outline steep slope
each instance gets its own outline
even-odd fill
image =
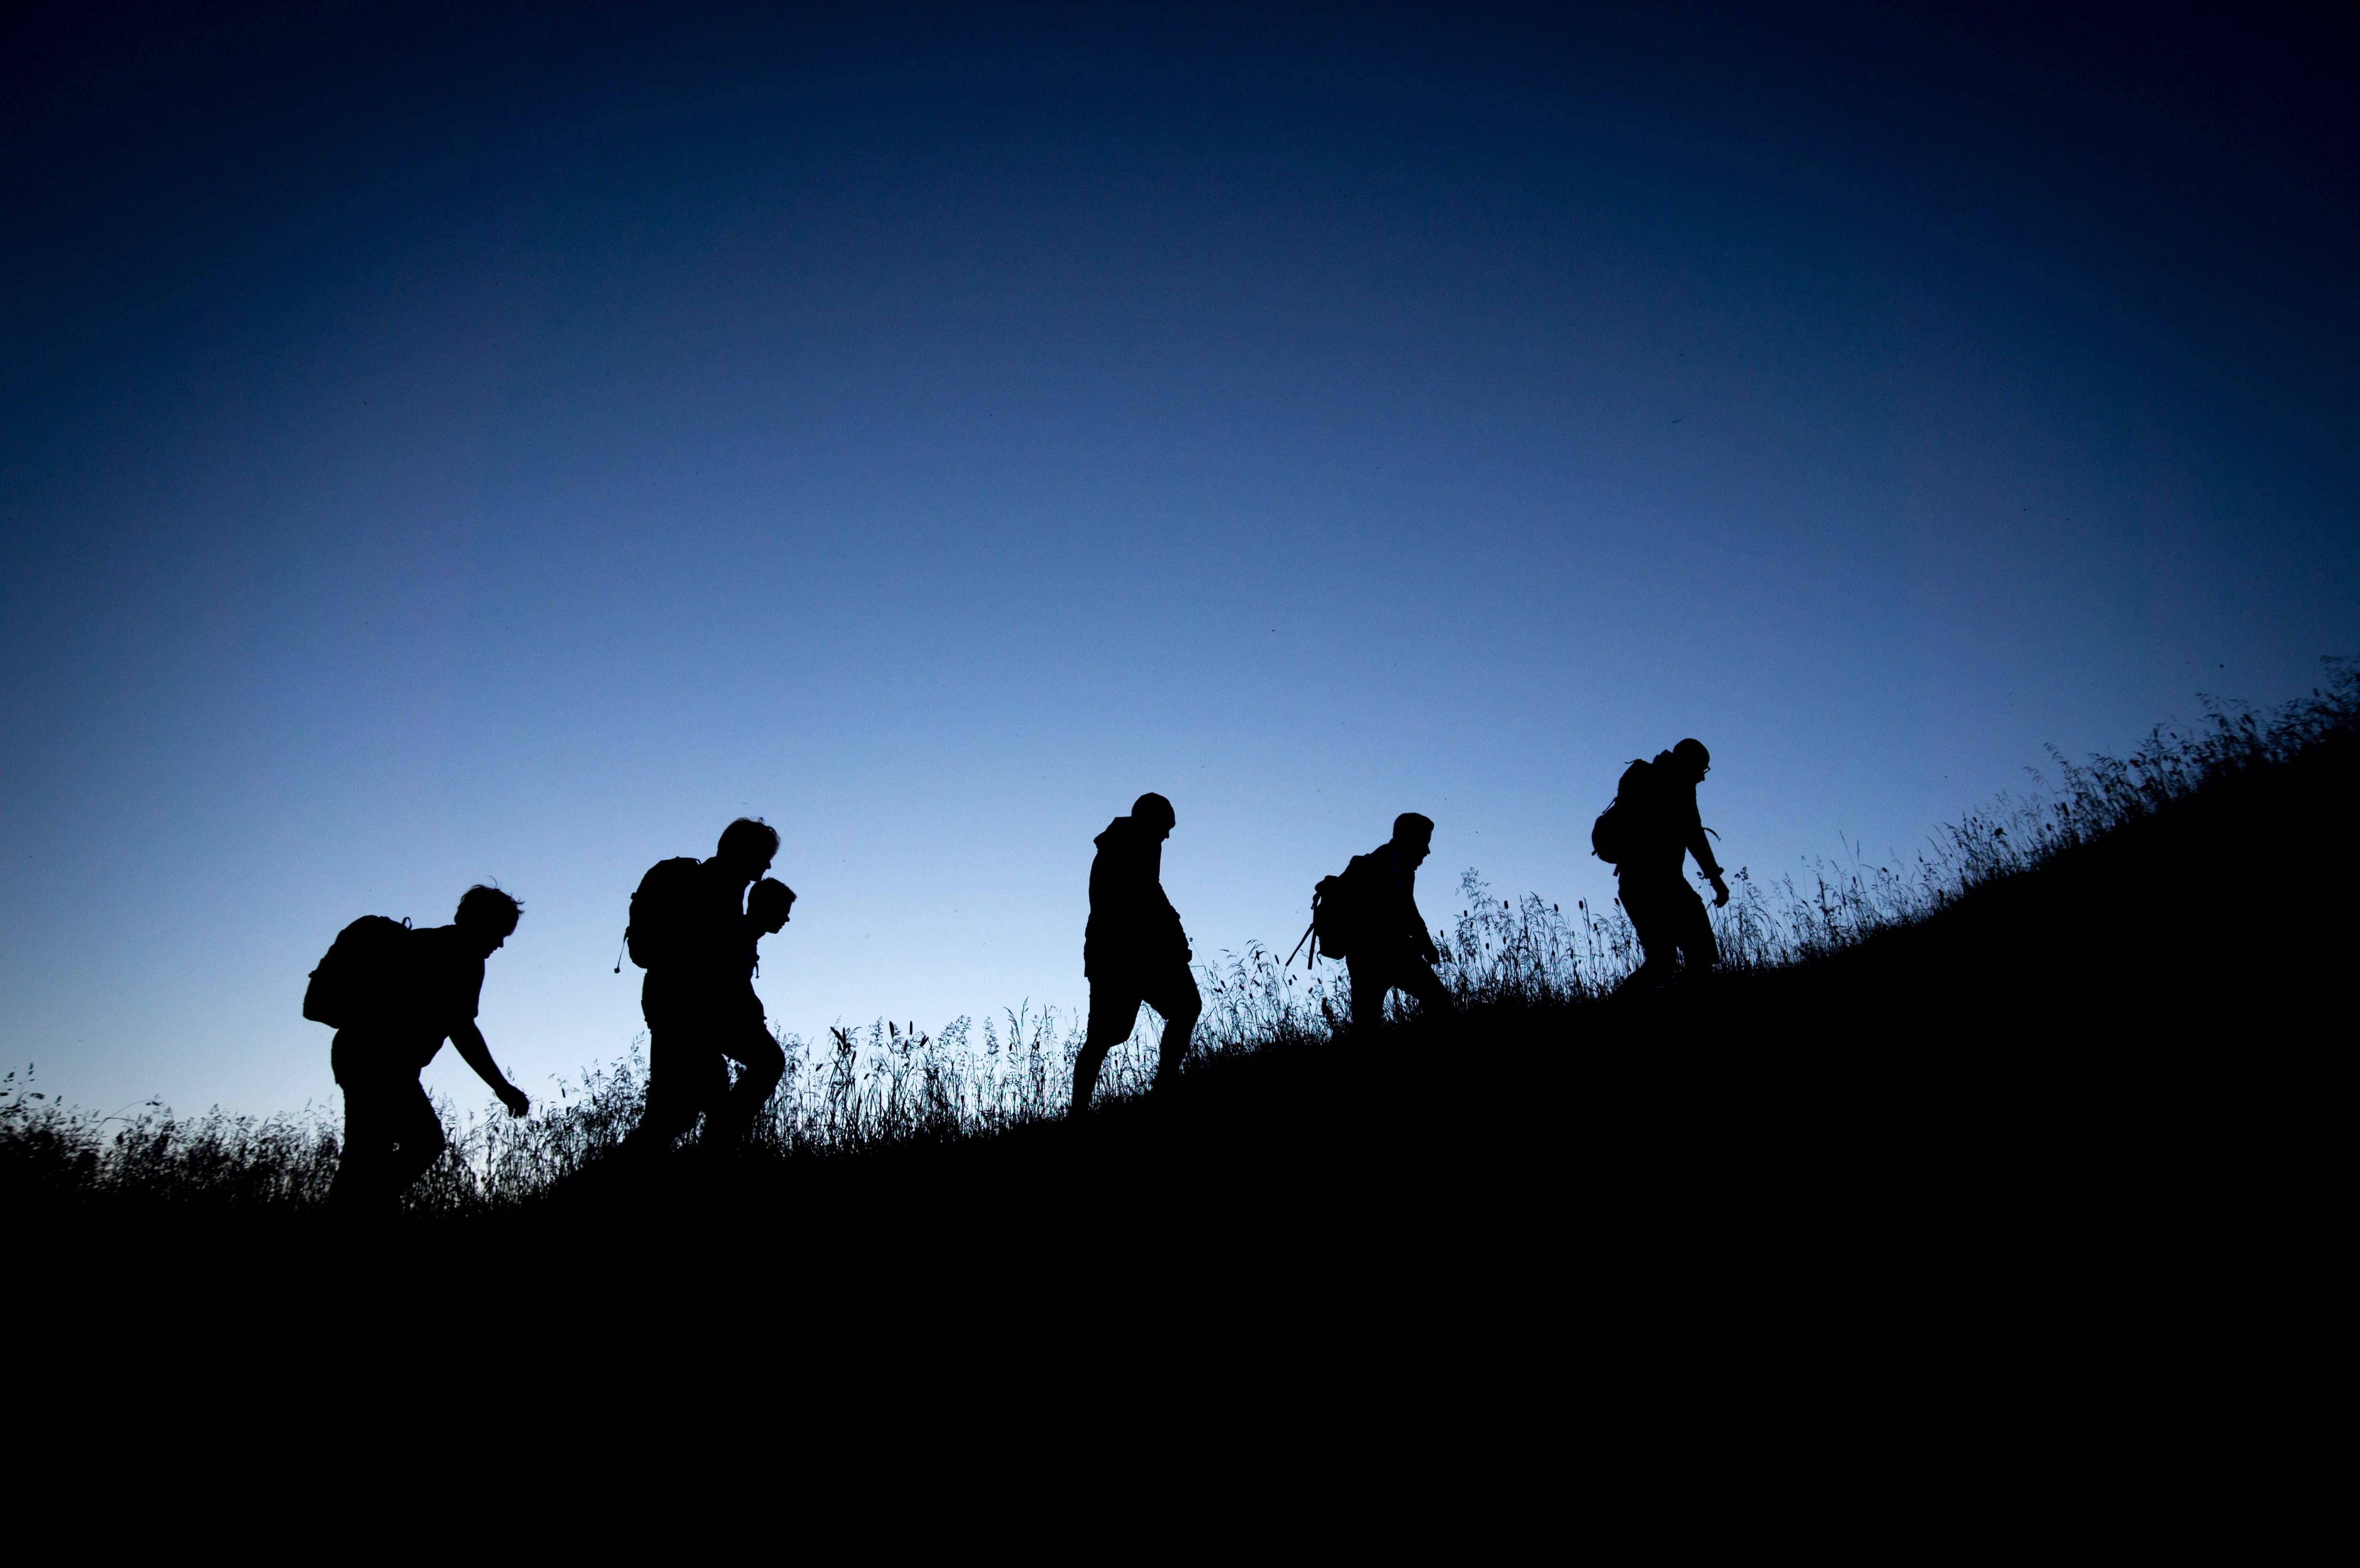
[[[52,1235],[27,1344],[137,1341],[157,1356],[342,1354],[353,1336],[452,1334],[460,1282],[486,1290],[508,1334],[582,1365],[663,1345],[743,1363],[790,1333],[860,1332],[939,1351],[998,1335],[1026,1377],[1077,1377],[1109,1356],[1206,1356],[1366,1384],[1371,1378],[1553,1408],[1601,1380],[1675,1401],[1749,1394],[1790,1412],[1842,1395],[1856,1414],[1895,1400],[1974,1406],[2083,1387],[2117,1420],[2182,1421],[2189,1401],[2302,1373],[2341,1226],[2337,1151],[2354,920],[2327,831],[2360,794],[2360,749],[2348,735],[2236,776],[1832,957],[1646,998],[1473,1011],[1456,1022],[1210,1062],[1165,1097],[1114,1106],[1080,1125],[628,1186],[582,1187],[513,1214],[348,1236],[319,1222]]]

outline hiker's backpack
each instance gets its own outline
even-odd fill
[[[625,940],[632,964],[645,970],[673,961],[696,889],[694,873],[701,862],[693,857],[673,857],[658,862],[646,872],[631,898]]]
[[[1645,826],[1640,819],[1644,809],[1639,799],[1645,789],[1650,764],[1643,759],[1634,759],[1619,779],[1616,797],[1594,822],[1592,835],[1593,854],[1610,865],[1619,865],[1639,847],[1634,838]]]
[[[1365,889],[1368,877],[1367,855],[1354,855],[1342,874],[1323,877],[1315,887],[1312,911],[1313,957],[1348,958],[1365,919]]]
[[[343,929],[310,978],[302,1007],[304,1018],[339,1029],[397,1018],[405,1003],[410,982],[411,930],[408,922],[373,915],[362,917]]]

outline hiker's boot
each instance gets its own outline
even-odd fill
[[[1157,1069],[1152,1082],[1152,1093],[1166,1092],[1177,1080],[1192,1040],[1185,1040],[1175,1042],[1167,1040],[1161,1046]]]

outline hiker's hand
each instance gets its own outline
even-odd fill
[[[523,1117],[530,1110],[530,1101],[527,1095],[512,1084],[507,1084],[499,1092],[498,1096],[512,1117]]]
[[[1718,909],[1726,905],[1730,900],[1731,896],[1723,877],[1716,875],[1710,879],[1715,893],[1714,907]]]

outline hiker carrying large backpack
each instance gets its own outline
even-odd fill
[[[1315,891],[1312,931],[1313,954],[1342,958],[1348,968],[1352,1028],[1362,1031],[1381,1021],[1386,995],[1396,987],[1408,993],[1430,1014],[1447,1017],[1454,1007],[1449,992],[1432,968],[1441,957],[1415,900],[1415,875],[1430,853],[1434,823],[1421,813],[1404,812],[1394,820],[1393,838],[1371,853],[1352,857],[1342,875],[1323,878]]]
[[[1159,884],[1162,849],[1177,822],[1167,799],[1151,791],[1138,798],[1128,816],[1117,817],[1097,836],[1089,883],[1090,912],[1084,942],[1085,973],[1091,988],[1085,1043],[1076,1058],[1069,1116],[1079,1116],[1087,1112],[1107,1053],[1131,1035],[1143,1004],[1164,1019],[1154,1086],[1168,1086],[1185,1057],[1201,1008],[1201,996],[1189,967],[1193,954],[1179,918]]]
[[[750,927],[745,903],[748,887],[764,877],[780,847],[778,832],[758,819],[738,819],[725,828],[712,859],[672,858],[650,867],[632,897],[625,941],[633,963],[646,970],[641,1006],[649,1031],[649,1078],[645,1112],[624,1146],[637,1157],[663,1153],[704,1115],[704,1149],[724,1155],[742,1142],[784,1072],[784,1055],[767,1028],[759,1002],[747,1007],[754,941],[786,923],[783,909],[771,925],[760,915]],[[741,1068],[733,1084],[727,1065],[732,1061]]]
[[[1731,897],[1699,812],[1695,790],[1710,768],[1710,755],[1700,742],[1689,737],[1650,760],[1634,760],[1622,773],[1614,800],[1595,822],[1592,837],[1594,853],[1616,867],[1622,906],[1641,942],[1645,962],[1624,984],[1634,991],[1655,988],[1680,974],[1699,980],[1719,962],[1717,943],[1702,900],[1683,877],[1683,858],[1690,854],[1715,890],[1715,908],[1725,906]]]
[[[515,1116],[526,1114],[530,1101],[499,1071],[475,1022],[486,960],[516,929],[522,907],[510,894],[479,885],[462,896],[453,925],[419,930],[380,916],[366,916],[344,928],[311,975],[302,1008],[306,1018],[335,1027],[331,1065],[345,1099],[345,1132],[330,1202],[345,1210],[389,1208],[433,1161],[446,1143],[440,1121],[419,1080],[446,1038]]]

